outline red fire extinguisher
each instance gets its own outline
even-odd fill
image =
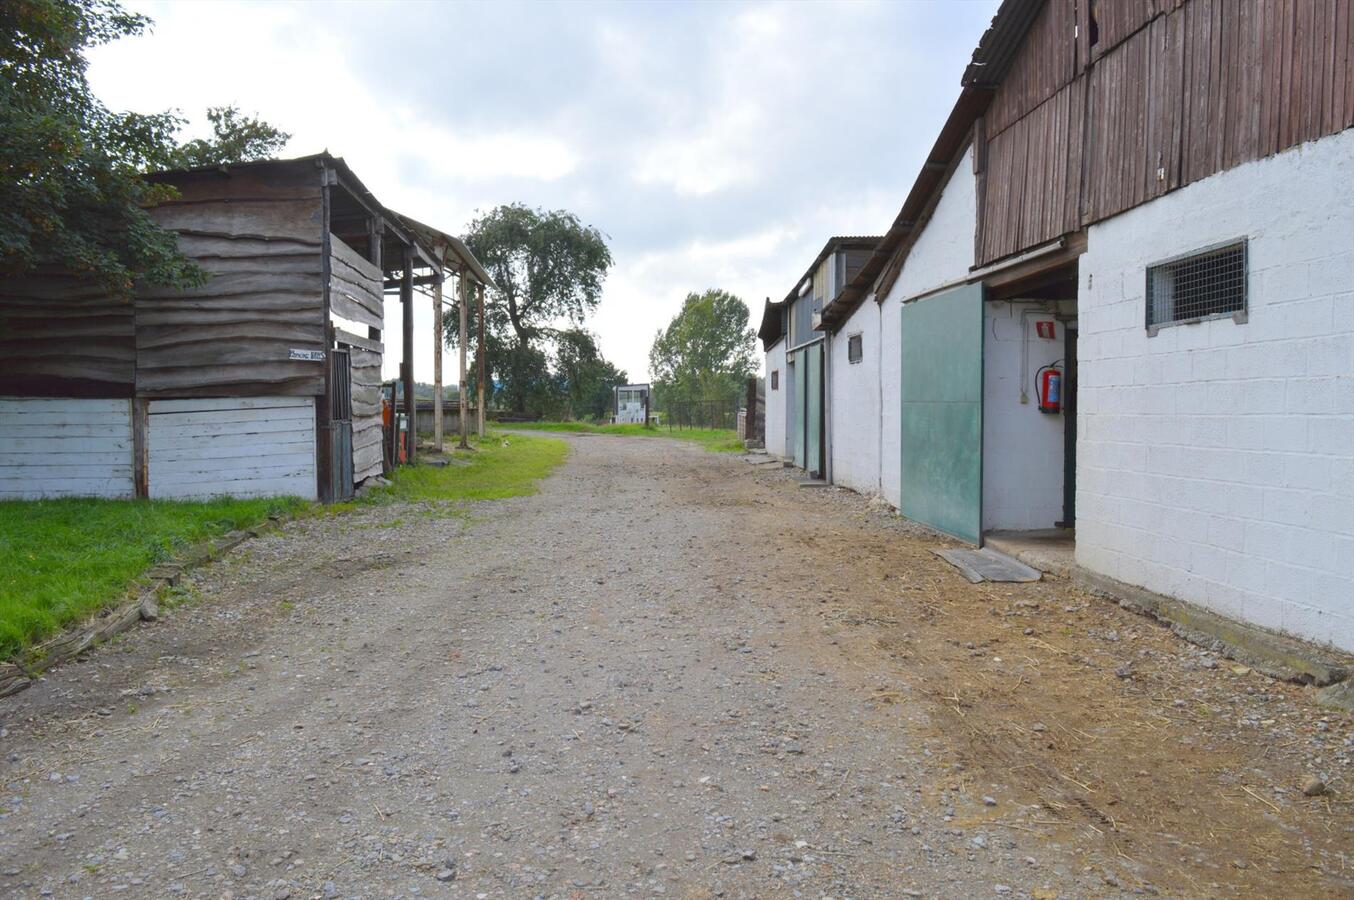
[[[1038,408],[1041,413],[1056,414],[1061,412],[1062,373],[1055,365],[1043,366],[1036,375],[1036,388],[1038,396]]]

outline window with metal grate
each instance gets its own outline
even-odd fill
[[[770,385],[772,391],[779,390],[779,370],[772,370],[771,374]]]
[[[863,358],[863,338],[862,334],[855,334],[848,337],[848,362],[852,364],[860,363]]]
[[[1247,302],[1247,242],[1242,241],[1197,252],[1152,266],[1147,269],[1146,298],[1146,324],[1150,333],[1164,325],[1195,322],[1214,317],[1231,316],[1242,322]]]

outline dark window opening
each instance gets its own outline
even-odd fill
[[[860,333],[848,336],[848,362],[852,364],[860,363],[863,358],[863,337]]]
[[[1146,323],[1149,329],[1163,325],[1196,321],[1216,316],[1233,315],[1245,311],[1247,299],[1247,246],[1245,240],[1237,243],[1204,251],[1149,267],[1147,271],[1146,298]]]
[[[771,390],[775,391],[779,389],[779,370],[772,370],[770,381]]]

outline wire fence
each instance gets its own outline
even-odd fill
[[[737,428],[740,405],[736,399],[720,399],[716,400],[672,401],[664,404],[662,411],[662,423],[670,430],[679,430],[693,428],[733,430]]]

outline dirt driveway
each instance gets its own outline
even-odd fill
[[[670,441],[584,436],[537,496],[476,506],[468,521],[399,505],[295,523],[198,574],[192,602],[0,704],[0,893],[17,896],[450,897],[678,897],[1114,896],[1147,893],[1199,896],[1348,896],[1354,889],[1351,725],[1312,706],[1306,692],[1210,657],[1161,628],[1057,581],[1015,586],[970,585],[929,552],[939,543],[843,491],[799,489],[784,472]],[[1299,786],[1317,773],[1334,792],[1308,799]]]

